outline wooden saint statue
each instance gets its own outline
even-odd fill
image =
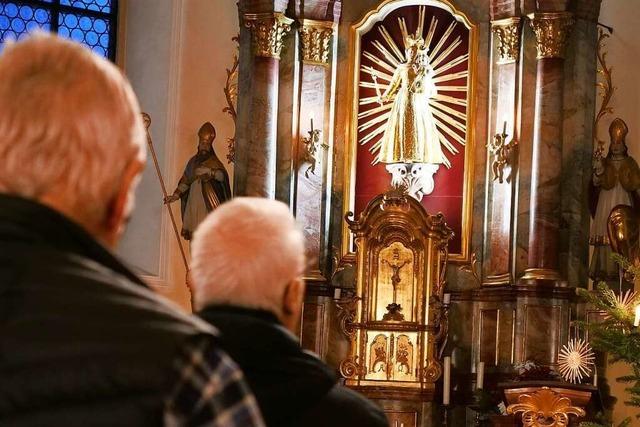
[[[174,193],[165,199],[165,203],[171,203],[180,199],[183,224],[181,234],[187,240],[191,240],[192,235],[196,228],[209,213],[221,204],[232,197],[231,192],[228,173],[214,151],[213,145],[216,135],[215,127],[207,121],[200,129],[198,133],[199,140],[197,153],[188,161],[183,174]]]
[[[607,230],[607,225],[612,210],[619,206],[629,206],[637,216],[640,211],[640,169],[636,161],[628,155],[626,141],[628,130],[626,123],[621,118],[616,118],[609,127],[610,143],[608,154],[605,158],[596,154],[591,182],[590,201],[593,223],[590,238],[590,244],[594,246],[594,250],[589,269],[589,276],[594,280],[613,281],[618,280],[619,267],[611,259],[611,248]]]

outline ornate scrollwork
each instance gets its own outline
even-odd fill
[[[427,364],[426,368],[423,369],[423,375],[424,381],[431,383],[435,383],[440,377],[442,372],[442,367],[440,363],[435,360],[426,360]]]
[[[292,19],[288,18],[282,13],[266,13],[264,14],[244,14],[245,26],[251,30],[254,43],[254,55],[262,57],[268,57],[280,59],[283,43],[283,38],[291,29]]]
[[[554,13],[535,13],[529,14],[530,24],[536,36],[537,59],[549,58],[562,58],[564,55],[564,50],[567,38],[569,34],[574,21],[572,14],[568,12],[558,12]]]
[[[363,370],[363,366],[358,363],[358,356],[351,356],[341,362],[339,369],[341,374],[345,378],[353,378],[362,375]]]
[[[227,105],[223,110],[223,112],[228,113],[231,117],[234,123],[234,129],[235,129],[237,118],[237,112],[236,107],[238,91],[238,68],[239,66],[238,45],[233,57],[232,67],[225,70],[227,75],[224,90]],[[228,148],[227,158],[229,164],[235,162],[235,137],[227,138]],[[237,44],[239,43],[239,36],[236,36],[231,39]]]
[[[330,45],[330,41],[334,31],[334,26],[333,22],[319,21],[304,19],[300,28],[300,33],[302,48],[303,62],[320,65],[328,65],[331,50]]]
[[[470,274],[473,278],[475,283],[480,287],[482,283],[480,276],[478,262],[477,254],[475,252],[471,254],[471,258],[470,263],[459,266],[459,271],[461,271]]]
[[[569,425],[569,415],[575,415],[581,417],[586,415],[584,409],[573,406],[570,399],[559,394],[547,387],[542,387],[541,389],[532,394],[523,394],[519,396],[518,403],[507,406],[507,413],[512,414],[522,413],[522,421],[524,427],[565,427]]]
[[[492,32],[496,35],[498,42],[498,49],[500,58],[498,62],[500,64],[512,63],[518,60],[520,49],[520,39],[521,19],[517,17],[510,18],[492,21]]]
[[[606,39],[611,35],[600,29],[599,32],[597,47],[598,73],[601,77],[601,81],[597,82],[596,87],[600,89],[599,93],[602,98],[602,102],[595,119],[593,136],[596,149],[594,156],[602,158],[605,156],[605,148],[606,142],[598,137],[598,133],[599,123],[605,115],[613,113],[613,108],[609,105],[613,94],[616,88],[612,84],[612,66],[607,66],[606,59],[606,52],[603,52]]]
[[[362,298],[355,295],[347,297],[335,303],[339,310],[338,315],[340,320],[340,324],[341,330],[348,338],[352,338],[355,335],[356,331],[353,325],[355,321],[356,306],[358,301]]]
[[[434,331],[432,338],[433,339],[437,349],[438,358],[441,358],[447,341],[449,325],[448,317],[449,315],[449,304],[445,304],[437,297],[431,296],[430,307],[433,313],[433,319]]]

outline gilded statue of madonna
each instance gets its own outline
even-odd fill
[[[406,62],[399,64],[395,70],[391,82],[385,92],[379,96],[380,104],[393,102],[386,129],[380,142],[380,147],[376,161],[387,164],[404,163],[402,164],[419,163],[439,164],[447,163],[442,151],[439,137],[429,103],[429,99],[437,95],[436,85],[433,80],[434,72],[429,63],[428,50],[422,37],[417,35],[408,35],[405,40],[405,52]]]

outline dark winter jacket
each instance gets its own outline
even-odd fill
[[[281,325],[273,314],[264,311],[225,306],[210,306],[198,314],[204,319],[212,323],[221,332],[221,345],[244,371],[247,380],[258,401],[262,413],[269,427],[343,427],[387,427],[388,423],[381,409],[357,393],[338,384],[333,371],[313,354],[302,350],[296,338]]]
[[[36,203],[0,194],[0,426],[161,426],[164,401],[175,381],[172,364],[185,340],[202,336],[214,336],[214,330],[205,323],[182,314],[149,289],[81,228],[56,212]]]

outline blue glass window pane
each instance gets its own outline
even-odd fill
[[[24,37],[30,32],[39,29],[49,31],[51,24],[51,15],[50,11],[44,8],[36,7],[15,1],[0,1],[0,52],[8,40],[18,40]]]
[[[83,15],[80,13],[69,13],[61,12],[58,21],[59,26],[58,33],[60,36],[70,38],[89,47],[92,51],[105,57],[108,57],[110,37],[109,33],[111,24],[109,20],[90,16]]]
[[[107,57],[114,54],[114,48],[110,45],[116,41],[110,35],[112,26],[115,21],[116,0],[59,0],[59,4],[75,10],[66,9],[58,12],[56,16],[52,15],[52,7],[54,11],[54,0],[36,0],[32,1],[10,0],[0,0],[0,53],[7,40],[19,40],[30,32],[39,29],[47,31],[52,31],[52,21],[58,23],[58,28],[53,28],[59,35],[84,44],[100,55]]]
[[[110,13],[112,6],[112,0],[61,0],[60,3],[61,5],[70,6],[75,8],[92,10],[97,12]]]

